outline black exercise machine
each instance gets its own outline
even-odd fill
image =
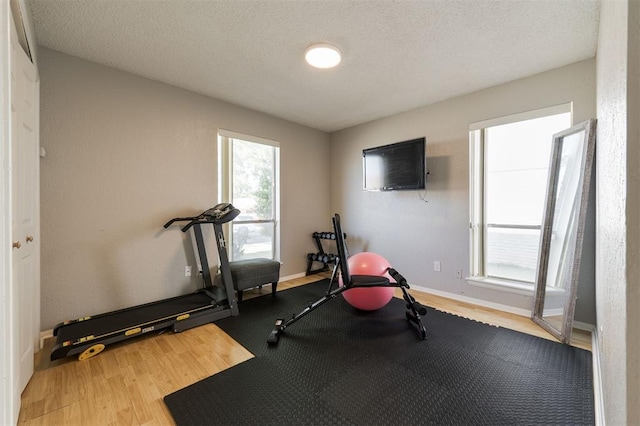
[[[83,360],[98,354],[107,345],[154,331],[161,331],[169,328],[176,333],[224,318],[240,314],[235,299],[226,245],[222,225],[235,219],[241,212],[229,203],[221,203],[195,217],[178,217],[172,219],[163,226],[167,228],[175,222],[182,221],[188,222],[182,229],[183,233],[193,228],[203,276],[203,287],[194,293],[93,316],[63,322],[57,325],[53,331],[56,341],[51,354],[51,360],[79,354],[79,359]],[[201,226],[205,224],[213,224],[220,262],[222,285],[214,285],[211,276]]]
[[[266,341],[270,344],[277,344],[280,337],[288,327],[312,311],[345,291],[354,288],[389,287],[397,287],[402,290],[403,298],[406,303],[406,317],[409,323],[416,327],[420,340],[426,339],[426,329],[422,323],[422,316],[426,315],[427,309],[413,298],[408,292],[409,285],[404,277],[393,268],[389,268],[388,272],[396,282],[391,282],[388,278],[381,276],[359,275],[350,275],[348,263],[348,252],[340,222],[340,216],[336,214],[332,219],[335,233],[338,256],[329,284],[326,294],[318,300],[310,304],[302,311],[287,321],[280,319],[276,320],[275,327]],[[333,283],[337,281],[338,268],[342,277],[343,286],[333,289]]]

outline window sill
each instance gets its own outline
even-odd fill
[[[476,276],[472,277],[467,277],[466,280],[470,285],[480,287],[501,291],[532,296],[535,294],[535,285],[521,282],[495,278],[491,278]],[[560,295],[564,293],[564,290],[551,287],[547,287],[546,294],[556,295]]]
[[[519,294],[532,296],[534,293],[534,285],[521,282],[501,279],[482,277],[477,277],[467,277],[466,279],[470,285],[474,286],[487,288],[502,291]]]

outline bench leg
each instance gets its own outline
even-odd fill
[[[275,295],[277,290],[277,286],[278,282],[276,281],[274,282],[272,282],[272,295]]]
[[[243,296],[243,290],[238,290],[237,293],[237,302],[240,303],[242,302]]]

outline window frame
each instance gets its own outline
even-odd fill
[[[280,142],[256,136],[244,134],[219,128],[217,133],[218,177],[218,188],[217,192],[218,202],[233,202],[232,198],[233,190],[233,139],[274,147],[274,155],[273,214],[272,219],[263,219],[243,220],[237,218],[230,223],[222,225],[227,236],[227,247],[234,247],[232,225],[273,223],[273,231],[272,248],[273,260],[280,260]],[[233,260],[233,250],[229,250],[229,260]]]
[[[573,103],[567,103],[558,105],[472,123],[469,127],[469,207],[470,211],[469,234],[469,266],[470,276],[466,278],[470,284],[485,287],[509,291],[522,294],[533,294],[535,281],[531,282],[488,276],[485,272],[487,247],[486,228],[490,225],[494,227],[503,227],[499,224],[485,224],[486,210],[485,196],[486,190],[486,129],[497,126],[566,113],[570,114],[569,128],[573,122]],[[509,228],[541,229],[542,226],[508,225]]]

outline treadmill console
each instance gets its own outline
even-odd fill
[[[191,217],[177,217],[172,219],[165,224],[164,223],[164,228],[168,228],[172,223],[180,221],[190,222],[181,229],[185,232],[191,227],[196,224],[210,223],[215,224],[223,224],[231,221],[237,217],[240,213],[240,210],[236,208],[230,203],[221,203],[205,211],[197,216]]]
[[[212,208],[205,211],[202,215],[207,219],[204,220],[210,221],[216,223],[225,223],[230,221],[236,218],[239,214],[240,210],[236,209],[232,204],[228,203],[220,203]]]

